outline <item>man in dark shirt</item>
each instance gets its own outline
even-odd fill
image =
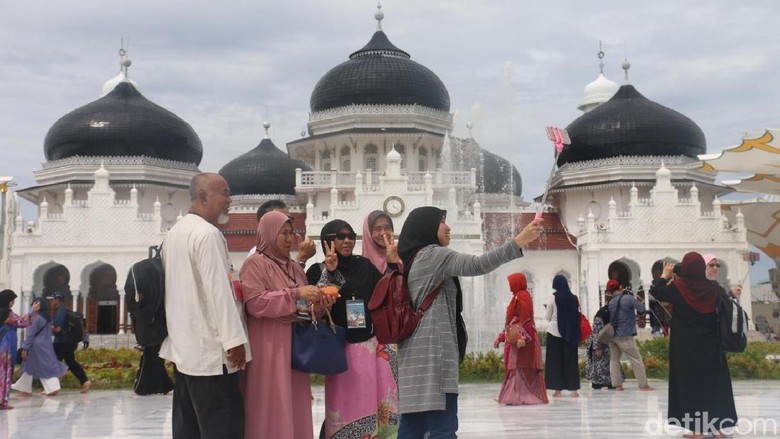
[[[624,390],[622,374],[620,368],[620,359],[622,354],[626,355],[630,361],[640,390],[647,391],[655,390],[648,385],[645,368],[634,337],[637,335],[636,324],[636,312],[645,313],[644,304],[638,301],[631,295],[626,293],[626,289],[618,280],[612,279],[607,284],[607,291],[614,295],[608,305],[610,319],[615,331],[615,338],[609,343],[610,349],[610,372],[613,386],[620,391]]]
[[[52,306],[55,310],[54,319],[52,323],[52,331],[54,334],[54,341],[53,346],[57,357],[60,361],[64,360],[69,369],[82,385],[81,393],[88,393],[92,383],[89,380],[81,365],[75,360],[75,351],[77,347],[77,342],[74,342],[69,339],[68,328],[69,310],[64,303],[64,296],[61,292],[56,292],[50,297]]]

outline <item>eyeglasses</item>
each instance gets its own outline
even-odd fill
[[[380,225],[379,226],[375,226],[373,229],[373,232],[393,232],[393,227],[389,225],[383,225],[385,226]]]
[[[716,268],[720,268],[721,265],[717,263],[712,263],[707,265],[709,266],[707,267]]]
[[[341,232],[338,233],[330,234],[326,235],[329,236],[333,236],[338,240],[343,240],[347,239],[352,240],[356,240],[356,233],[352,232],[347,233]]]

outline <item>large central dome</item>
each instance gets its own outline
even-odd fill
[[[437,75],[423,65],[411,60],[409,54],[393,45],[383,31],[379,28],[365,47],[350,55],[349,60],[333,68],[324,75],[315,86],[310,99],[311,113],[351,105],[418,105],[448,112],[450,108],[450,99],[447,89]],[[381,15],[377,15],[377,19],[381,21]]]
[[[694,158],[706,152],[705,136],[699,126],[689,118],[678,112],[647,99],[631,85],[623,85],[611,99],[576,119],[566,128],[571,139],[571,144],[562,151],[558,160],[558,167],[566,163],[601,159],[620,156],[673,156],[682,155]]]

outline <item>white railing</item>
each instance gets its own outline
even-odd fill
[[[296,178],[296,189],[329,189],[334,187],[347,189],[356,187],[356,177],[358,173],[330,171],[310,171],[306,172],[300,172],[300,176]],[[439,171],[432,173],[432,188],[438,189],[447,188],[472,188],[476,186],[476,180],[475,171]],[[425,176],[429,172],[403,172],[407,179],[408,189],[414,191],[423,189],[425,185]],[[363,183],[362,187],[364,192],[374,192],[379,190],[378,180],[380,176],[372,173],[372,181]]]

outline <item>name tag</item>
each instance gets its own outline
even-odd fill
[[[366,312],[363,300],[346,300],[347,314],[347,329],[359,329],[366,328]]]

